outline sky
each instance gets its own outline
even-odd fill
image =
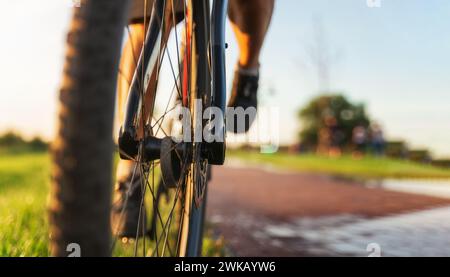
[[[413,147],[427,147],[438,157],[450,157],[450,34],[450,2],[446,0],[380,0],[377,8],[369,8],[366,0],[278,0],[261,59],[261,86],[260,95],[261,105],[279,107],[279,130],[281,143],[295,142],[300,126],[297,116],[298,109],[319,93],[315,71],[310,65],[310,46],[317,34],[317,26],[321,26],[323,37],[332,56],[330,67],[329,90],[344,93],[353,101],[365,103],[370,116],[383,125],[388,139],[404,139]],[[0,130],[15,129],[29,136],[40,135],[50,140],[54,132],[57,94],[62,69],[65,35],[71,15],[71,0],[0,0],[0,33],[2,40],[0,48]],[[238,51],[232,32],[228,26],[226,36],[230,46],[226,53],[228,66],[227,73],[230,85]]]

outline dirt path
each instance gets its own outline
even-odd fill
[[[214,168],[212,181],[209,190],[208,219],[215,225],[218,232],[224,236],[234,254],[240,256],[296,256],[315,255],[321,244],[310,245],[299,236],[295,236],[295,232],[288,229],[284,230],[277,227],[291,222],[301,220],[325,221],[315,229],[325,225],[340,224],[362,219],[382,217],[390,215],[450,205],[450,199],[446,199],[388,191],[378,188],[368,188],[362,184],[345,180],[341,180],[327,176],[302,173],[283,173],[252,168],[224,167]],[[278,239],[273,239],[269,234],[278,232]],[[289,233],[283,237],[283,232]]]

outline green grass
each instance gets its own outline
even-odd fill
[[[295,155],[279,153],[271,154],[263,154],[255,152],[229,151],[227,158],[236,158],[257,164],[266,164],[283,169],[322,173],[355,178],[450,178],[450,170],[412,162],[383,158],[367,157],[360,159],[354,159],[350,156],[345,156],[338,158],[332,158],[314,155]]]
[[[27,153],[23,151],[5,151],[0,154],[0,257],[9,256],[49,256],[48,244],[49,240],[47,208],[47,201],[49,189],[50,175],[50,161],[48,153]],[[225,255],[223,244],[223,239],[213,239],[211,231],[206,232],[211,235],[206,236],[203,249],[203,254],[211,256],[221,256]],[[134,243],[123,244],[118,241],[114,253],[115,256],[133,256],[134,252]]]
[[[43,153],[36,153],[34,154],[25,154],[15,155],[1,154],[0,160],[0,256],[48,256],[48,225],[46,209],[46,202],[48,191],[48,187],[50,162],[47,154]]]

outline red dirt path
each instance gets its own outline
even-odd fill
[[[235,255],[245,256],[301,255],[301,253],[293,253],[286,249],[276,249],[270,246],[262,244],[253,236],[244,234],[236,224],[230,224],[236,216],[244,214],[258,220],[264,218],[278,222],[287,222],[292,219],[304,217],[316,217],[349,214],[368,218],[426,209],[441,206],[450,205],[450,199],[444,199],[426,196],[389,191],[378,188],[369,188],[360,183],[333,178],[328,176],[303,173],[280,173],[252,168],[217,167],[213,168],[213,179],[209,186],[208,199],[208,218],[219,216],[226,219],[221,223],[216,224],[217,229],[230,243]]]

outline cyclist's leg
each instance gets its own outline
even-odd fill
[[[144,27],[144,23],[129,24],[129,35],[127,32],[127,40],[123,50],[121,59],[120,64],[120,71],[118,79],[118,116],[120,121],[123,120],[124,116],[126,101],[130,85],[136,68],[137,60],[139,57],[141,51],[145,33]]]
[[[116,183],[114,189],[114,197],[112,211],[112,230],[114,235],[121,237],[134,237],[137,229],[139,214],[139,202],[141,195],[139,172],[138,170],[134,171],[135,162],[126,160],[120,160],[116,172]],[[118,116],[120,127],[123,122],[127,98],[131,82],[142,47],[145,34],[144,23],[129,24],[129,34],[127,31],[127,40],[123,50],[119,68],[118,85]],[[128,200],[126,200],[128,192]]]
[[[259,67],[259,57],[272,16],[274,8],[274,0],[229,0],[229,16],[235,35],[237,39],[240,52],[239,55],[239,65],[245,69],[253,69]]]
[[[242,107],[246,110],[250,108],[257,109],[257,94],[259,83],[259,57],[271,19],[274,7],[274,0],[229,0],[229,17],[238,43],[239,51],[239,59],[234,78],[231,96],[227,106],[234,108]],[[233,124],[228,124],[228,130],[237,133],[247,132],[250,128],[257,114],[252,114],[251,116],[244,119],[235,115],[233,119]]]

